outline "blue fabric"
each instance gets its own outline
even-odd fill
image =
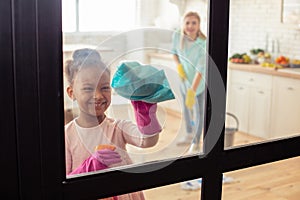
[[[156,103],[172,99],[176,98],[175,97],[170,87],[169,83],[163,70],[159,70],[151,65],[143,65],[138,62],[134,61],[127,61],[121,63],[118,67],[113,77],[111,85],[114,89],[118,95],[119,95],[130,100],[137,100],[144,101],[150,103]]]

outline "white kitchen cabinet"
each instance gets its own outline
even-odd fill
[[[246,132],[248,132],[248,126],[249,100],[250,93],[249,90],[249,86],[248,86],[244,84],[237,83],[233,83],[228,90],[227,108],[227,112],[229,112],[233,114],[238,118],[239,122],[239,131]]]
[[[240,122],[239,131],[247,133],[263,138],[269,138],[270,116],[271,96],[272,80],[272,76],[263,74],[234,70],[230,70],[230,78],[228,84],[227,111],[237,116]]]
[[[264,138],[269,138],[270,136],[270,120],[271,114],[270,116],[271,106],[271,90],[263,88],[264,87],[260,87],[258,88],[251,88],[250,96],[249,113],[248,128],[248,132],[253,135]]]
[[[273,91],[272,114],[272,121],[271,132],[273,137],[279,137],[291,135],[296,133],[300,133],[300,79],[295,79],[279,77],[274,77]]]

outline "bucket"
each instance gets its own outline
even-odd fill
[[[232,127],[225,127],[225,131],[224,146],[226,148],[232,146],[233,146],[234,139],[234,135],[238,130],[239,122],[236,116],[232,114],[227,112],[226,115],[230,117],[235,120],[235,125]]]

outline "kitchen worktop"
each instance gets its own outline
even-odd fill
[[[263,67],[257,64],[240,64],[228,63],[229,68],[235,70],[250,71],[248,72],[260,73],[277,76],[283,76],[281,77],[291,78],[300,79],[300,69],[294,68],[287,68],[277,69],[265,67]]]
[[[251,72],[258,73],[266,74],[271,75],[284,77],[289,78],[300,79],[300,68],[289,68],[277,69],[273,68],[263,67],[258,64],[248,64],[232,63],[228,63],[228,67],[233,70],[238,70]],[[146,55],[150,56],[148,57],[166,60],[173,60],[173,56],[172,54],[164,53],[150,53]]]

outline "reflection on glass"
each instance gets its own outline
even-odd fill
[[[286,160],[276,162],[262,165],[245,169],[225,173],[225,176],[231,178],[231,181],[223,185],[222,199],[225,200],[250,199],[262,200],[267,199],[298,199],[300,194],[300,190],[299,177],[298,175],[300,171],[299,165],[300,161],[299,157]]]
[[[108,3],[96,0],[80,1],[63,1],[63,11],[64,39],[63,52],[65,75],[64,81],[65,97],[65,117],[66,163],[68,177],[73,177],[97,170],[103,172],[113,169],[125,170],[131,172],[126,166],[131,165],[138,165],[148,162],[176,158],[202,152],[202,135],[205,77],[205,61],[206,3],[199,2],[201,20],[195,15],[180,21],[181,16],[191,8],[186,5],[182,5],[176,1],[125,1],[115,0]],[[156,92],[168,89],[173,93],[173,98],[166,98],[167,94],[160,92],[157,98],[145,99],[142,92],[148,92],[149,88],[156,88]],[[174,60],[174,52],[185,67],[187,78],[184,85],[177,71],[178,61]],[[184,110],[187,91],[195,91],[189,96],[196,101],[190,103],[190,107]],[[191,85],[194,79],[195,72],[203,73],[198,80],[199,87]],[[185,48],[190,51],[183,51],[180,47],[181,41],[185,42]],[[190,124],[192,131],[187,140],[187,128]],[[187,34],[181,38],[180,28]],[[139,95],[143,96],[140,100],[132,98]],[[173,40],[174,35],[178,35],[178,41]],[[133,69],[134,65],[139,65],[138,70]],[[127,68],[120,71],[124,63]],[[195,55],[201,50],[202,56]],[[125,86],[120,83],[126,79]],[[133,77],[142,79],[137,81]],[[119,73],[120,77],[116,78]]]
[[[251,1],[241,4],[232,1],[230,8],[229,54],[227,90],[227,107],[226,111],[236,116],[239,122],[238,130],[233,135],[233,146],[295,135],[300,133],[300,104],[298,103],[300,88],[300,71],[293,65],[300,59],[300,50],[291,46],[300,46],[300,38],[296,37],[299,32],[295,26],[287,30],[287,25],[281,23],[280,18],[274,17],[275,13],[266,13],[264,8],[271,5],[267,2],[262,2],[259,9],[254,6],[249,6]],[[281,2],[272,3],[274,10],[281,10]],[[226,126],[234,126],[234,122],[231,118],[227,117]],[[231,135],[225,135],[225,139]],[[288,42],[293,40],[293,44]],[[276,30],[281,29],[280,33]]]

